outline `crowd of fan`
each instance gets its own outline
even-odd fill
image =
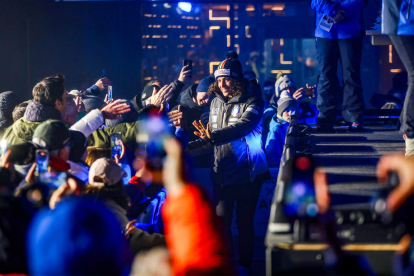
[[[235,202],[247,198],[242,193],[250,188],[244,189],[231,200],[224,187],[230,187],[232,193],[239,182],[241,187],[253,183],[260,192],[261,183],[269,176],[268,167],[279,167],[287,127],[294,112],[301,121],[310,124],[316,120],[315,85],[298,89],[288,75],[278,74],[277,79],[268,79],[264,84],[263,92],[257,80],[244,78],[236,53],[230,52],[219,66],[214,77],[209,76],[181,91],[192,79],[189,67],[183,68],[178,79],[166,86],[160,81],[152,81],[131,100],[101,98],[111,81],[104,78],[85,91],[66,91],[64,76],[58,75],[44,78],[33,87],[33,99],[19,103],[15,92],[0,92],[0,127],[8,147],[1,157],[0,180],[0,273],[21,273],[35,275],[122,275],[231,275],[237,272],[232,261],[231,238],[231,215],[219,215],[225,220],[219,220],[209,199],[196,184],[191,184],[190,167],[185,156],[198,156],[214,149],[212,181],[218,188],[216,201],[230,202],[231,211]],[[143,118],[153,111],[168,116],[175,138],[166,140],[164,144],[166,155],[162,171],[150,169],[144,146],[137,143]],[[249,218],[238,226],[244,245],[240,243],[240,266],[251,272],[252,247],[247,247],[255,232],[243,232],[244,223],[252,226],[257,197],[252,197],[253,208],[236,207],[238,219]],[[66,173],[67,179],[61,186],[39,182],[36,176],[36,152],[39,148],[49,153],[49,172]],[[402,188],[389,200],[392,208],[396,209],[413,190],[407,168],[402,174]],[[381,173],[389,169],[402,170],[410,165],[396,156],[382,162]],[[111,156],[111,136],[114,132],[122,134],[122,154]],[[157,210],[152,210],[150,220],[143,218],[155,201]],[[240,179],[247,177],[250,181],[243,183]]]

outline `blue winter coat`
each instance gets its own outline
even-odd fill
[[[315,37],[331,39],[346,39],[351,38],[358,37],[362,36],[363,32],[362,27],[362,11],[365,6],[364,0],[312,0],[311,5],[312,9],[316,10],[316,22]],[[319,23],[324,14],[333,17],[333,12],[339,8],[346,11],[345,19],[339,23],[334,24],[329,32],[319,28]]]
[[[275,114],[270,122],[269,127],[269,132],[267,136],[265,147],[265,153],[267,161],[269,167],[280,167],[280,161],[282,156],[287,130],[288,126],[289,128],[289,123],[277,117],[277,114]]]
[[[409,0],[384,0],[382,10],[382,33],[390,35],[414,35],[414,2],[413,0],[410,7]],[[408,14],[408,19],[406,18]]]

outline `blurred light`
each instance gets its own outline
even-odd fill
[[[308,205],[306,209],[307,209],[306,212],[309,217],[315,217],[318,213],[318,206],[314,203],[312,203]]]
[[[279,74],[277,73],[281,72],[285,74],[289,74],[293,72],[290,70],[271,70],[271,73],[274,74]]]
[[[280,63],[286,65],[290,65],[294,63],[291,61],[285,61],[284,58],[284,54],[282,53],[280,53]]]
[[[230,29],[230,17],[213,17],[213,11],[211,8],[209,11],[209,19],[210,21],[219,20],[227,21],[227,29]]]
[[[293,184],[292,190],[295,196],[300,197],[305,195],[306,191],[306,185],[304,183],[300,182],[298,183]]]
[[[392,45],[389,45],[389,63],[393,63],[392,49]]]
[[[295,164],[298,169],[302,170],[306,170],[310,168],[311,163],[309,159],[310,158],[304,157],[300,157],[296,160]]]
[[[210,74],[213,74],[214,72],[214,66],[217,65],[218,65],[222,62],[218,61],[216,62],[210,62],[209,64]]]
[[[187,12],[191,12],[192,8],[192,4],[188,2],[180,2],[179,1],[178,6],[182,11]]]
[[[403,70],[399,69],[391,69],[390,72],[393,73],[399,73]]]
[[[245,34],[246,38],[251,38],[251,35],[249,33],[249,26],[245,26]]]

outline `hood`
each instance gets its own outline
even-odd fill
[[[60,111],[51,106],[40,103],[40,102],[39,102],[34,101],[30,102],[26,109],[25,113],[23,117],[26,120],[32,122],[42,122],[48,120],[48,119],[61,120],[62,118]]]
[[[193,95],[197,94],[196,93],[197,84],[195,84],[191,86],[181,93],[180,105],[190,108],[196,108],[201,110],[204,107],[201,107],[196,103],[193,101]]]
[[[21,118],[14,123],[12,127],[13,129],[14,134],[20,139],[24,141],[31,141],[33,137],[35,129],[43,122],[36,122],[28,121],[23,118]]]

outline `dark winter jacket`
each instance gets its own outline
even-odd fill
[[[288,126],[289,128],[289,123],[276,116],[278,115],[274,113],[274,115],[270,122],[269,127],[269,133],[268,131],[265,147],[265,151],[267,162],[269,167],[279,167],[282,155],[286,136]]]
[[[32,101],[27,107],[23,118],[18,120],[11,126],[5,131],[3,138],[7,140],[8,145],[11,145],[31,141],[35,130],[39,125],[45,121],[52,119],[55,120],[61,120],[61,114],[58,110],[51,106],[46,105],[36,101]]]
[[[171,110],[176,110],[180,104],[183,114],[183,118],[185,119],[187,131],[191,134],[190,139],[192,141],[199,139],[194,133],[196,130],[192,123],[195,121],[202,120],[202,115],[204,115],[203,118],[207,118],[210,111],[210,105],[204,106],[200,106],[194,102],[193,98],[196,94],[197,83],[187,88],[183,93],[182,91],[181,97],[177,106],[176,106]],[[205,124],[209,121],[206,121]]]
[[[227,103],[220,94],[212,101],[210,109],[210,117],[209,119],[210,129],[214,135],[214,139],[211,143],[204,141],[196,141],[189,144],[188,151],[197,151],[200,147],[209,148],[214,148],[214,162],[211,179],[214,184],[223,186],[248,179],[252,183],[258,175],[268,172],[268,168],[265,155],[262,149],[261,138],[261,130],[259,125],[263,111],[263,100],[248,93],[231,98]]]
[[[382,17],[382,33],[390,35],[414,35],[414,1],[411,2],[411,6],[409,3],[409,0],[383,0]]]

